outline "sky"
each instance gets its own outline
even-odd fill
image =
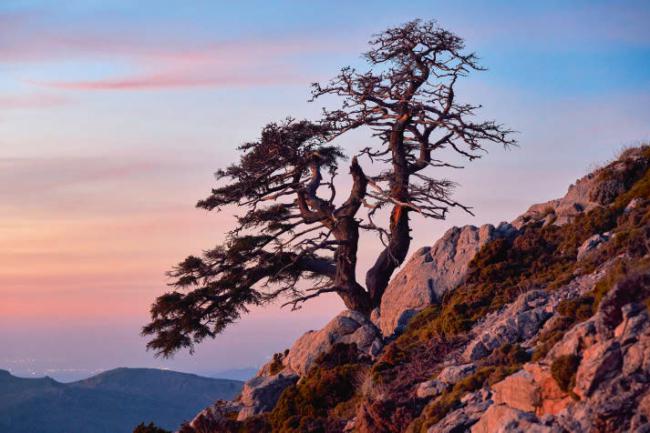
[[[317,299],[296,313],[274,306],[256,310],[214,340],[204,342],[192,357],[184,352],[169,360],[156,359],[146,348],[139,329],[147,322],[149,304],[166,289],[165,271],[186,256],[217,245],[232,222],[232,212],[211,213],[193,208],[196,201],[206,196],[213,183],[213,172],[236,160],[238,144],[255,139],[265,123],[292,117],[317,119],[322,103],[309,103],[309,83],[331,79],[342,66],[366,67],[361,57],[372,34],[415,18],[432,19],[465,39],[469,51],[476,51],[487,70],[469,77],[459,88],[458,98],[482,105],[481,118],[495,119],[518,131],[519,147],[509,150],[494,148],[483,158],[447,175],[460,184],[456,198],[474,207],[475,218],[454,211],[446,221],[416,221],[413,248],[431,244],[452,225],[494,223],[513,219],[531,204],[561,196],[572,182],[625,147],[650,140],[650,3],[643,1],[354,1],[116,1],[1,1],[0,6],[0,367],[23,376],[49,375],[66,381],[118,366],[167,368],[203,374],[259,365],[304,332],[321,326],[344,307],[334,296]],[[362,247],[360,266],[364,268],[376,252],[372,240]],[[341,145],[368,138],[355,134]]]

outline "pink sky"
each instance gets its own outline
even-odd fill
[[[370,10],[360,3],[347,4],[344,17],[337,2],[278,2],[272,7],[262,1],[248,8],[236,4],[191,6],[172,2],[156,9],[129,2],[73,2],[56,10],[47,5],[27,7],[12,1],[0,6],[0,259],[0,367],[24,373],[74,369],[85,372],[120,366],[159,366],[199,372],[259,364],[308,329],[320,326],[343,307],[333,296],[310,303],[301,312],[288,314],[276,306],[255,312],[214,341],[203,344],[193,358],[183,353],[171,361],[155,360],[137,333],[147,319],[149,305],[165,288],[165,272],[181,259],[218,243],[230,224],[229,213],[213,214],[194,209],[194,203],[209,192],[214,171],[235,160],[237,145],[255,138],[263,124],[290,116],[316,118],[321,107],[307,102],[311,82],[329,78],[344,64],[364,67],[359,55],[371,33],[414,17],[435,17],[468,38],[468,45],[479,52],[489,70],[461,88],[464,100],[485,104],[484,114],[518,130],[521,148],[506,152],[498,148],[460,173],[444,173],[460,183],[458,198],[475,207],[477,218],[453,212],[448,222],[415,222],[414,248],[432,243],[453,224],[509,221],[531,204],[558,196],[593,163],[611,158],[620,147],[650,138],[647,120],[650,112],[648,8],[634,2],[625,8],[606,5],[487,5],[471,2],[460,6],[419,0],[401,4],[379,1]],[[377,244],[368,238],[361,249],[360,270],[372,260]],[[369,138],[361,133],[339,144],[355,147]]]

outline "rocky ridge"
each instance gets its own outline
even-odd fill
[[[344,311],[321,330],[305,333],[287,352],[278,354],[247,383],[237,402],[219,402],[201,413],[180,431],[184,433],[243,432],[477,433],[508,432],[650,432],[650,301],[650,149],[642,147],[625,151],[619,159],[575,182],[563,198],[535,205],[512,222],[493,226],[452,228],[431,247],[420,248],[391,281],[381,305],[370,320],[355,312]]]

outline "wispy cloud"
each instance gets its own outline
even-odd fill
[[[181,71],[164,74],[138,75],[100,80],[62,81],[50,81],[46,82],[30,81],[31,83],[42,86],[60,89],[75,90],[140,90],[170,88],[206,87],[232,87],[258,85],[286,84],[307,81],[302,76],[289,71],[262,75],[256,74],[225,75],[216,73],[211,76],[202,71]]]
[[[60,95],[42,94],[29,94],[25,95],[0,96],[0,110],[27,109],[57,107],[63,105],[69,102],[69,99]]]
[[[122,70],[125,65],[128,72],[99,78],[95,77],[68,79],[64,76],[54,76],[47,78],[21,77],[23,83],[68,90],[142,90],[159,88],[253,86],[297,83],[304,85],[307,81],[299,71],[305,66],[300,61],[304,54],[322,53],[338,49],[342,45],[315,38],[281,37],[262,40],[250,39],[213,40],[195,39],[186,35],[171,37],[167,34],[145,33],[138,29],[128,28],[121,32],[109,31],[102,29],[61,29],[39,16],[0,14],[0,24],[7,23],[0,27],[0,63],[56,63],[69,61],[86,62],[100,61],[107,62],[106,70],[111,70],[111,63]]]

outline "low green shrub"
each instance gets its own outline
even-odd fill
[[[575,384],[575,378],[577,369],[580,363],[580,357],[573,355],[565,355],[557,357],[552,363],[551,368],[551,374],[562,391],[569,392]]]
[[[144,423],[140,423],[133,431],[133,433],[172,433],[169,431],[156,426],[153,422],[148,423],[150,424],[145,425]]]

